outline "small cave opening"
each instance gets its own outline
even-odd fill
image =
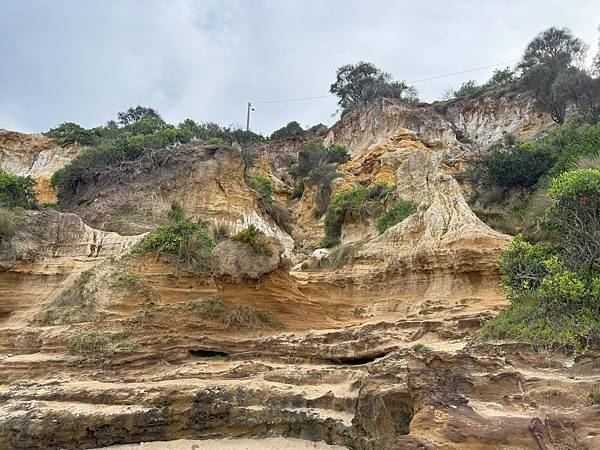
[[[198,358],[203,358],[224,359],[229,359],[229,354],[225,352],[211,350],[195,349],[190,349],[188,352],[190,356]]]
[[[339,364],[344,365],[361,365],[370,363],[376,360],[385,356],[390,352],[387,351],[385,352],[370,353],[365,355],[347,356],[336,358],[334,361]]]

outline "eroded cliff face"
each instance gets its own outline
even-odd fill
[[[347,114],[332,127],[325,141],[339,143],[345,145],[354,152],[359,152],[375,144],[381,143],[397,135],[399,129],[407,129],[416,133],[421,142],[429,148],[443,151],[449,160],[476,152],[484,151],[494,144],[502,142],[509,137],[519,140],[533,139],[554,124],[549,115],[541,112],[536,107],[534,100],[525,93],[509,93],[499,97],[486,97],[474,99],[463,99],[429,105],[412,107],[390,99],[382,99],[365,108],[358,109]]]
[[[35,189],[40,203],[56,203],[56,194],[50,186],[50,177],[57,170],[63,167],[73,159],[82,148],[78,145],[70,145],[62,147],[56,144],[54,140],[47,138],[40,134],[27,134],[0,129],[0,170],[5,170],[11,173],[22,176],[32,176],[37,182]]]
[[[290,199],[289,166],[301,144],[295,140],[262,145],[248,168],[238,150],[193,144],[172,149],[98,175],[80,187],[63,211],[26,212],[19,233],[0,245],[0,345],[0,448],[88,448],[139,442],[190,439],[281,437],[320,441],[353,449],[594,449],[600,447],[599,406],[590,404],[586,395],[598,382],[598,354],[591,352],[575,357],[557,352],[546,356],[521,343],[480,343],[472,333],[507,304],[498,284],[498,255],[511,238],[491,230],[473,214],[452,174],[463,156],[503,137],[503,130],[525,136],[548,126],[518,99],[492,105],[484,102],[410,108],[388,100],[349,114],[333,127],[326,140],[347,145],[354,158],[342,167],[332,193],[380,182],[395,186],[394,194],[415,204],[415,211],[405,220],[379,234],[370,223],[344,224],[341,241],[354,243],[344,265],[326,264],[328,251],[317,251],[324,262],[318,270],[306,263],[323,236],[323,218],[314,218],[315,190],[308,185],[301,199]],[[172,202],[180,202],[188,217],[236,231],[251,223],[268,234],[273,253],[260,255],[240,242],[225,241],[216,248],[212,272],[197,273],[154,254],[138,255],[130,249],[158,224],[147,217],[164,217]],[[273,179],[276,199],[294,212],[291,236],[277,226],[243,178],[262,174]],[[92,348],[72,346],[84,332],[96,335]],[[117,221],[130,235],[101,231]],[[295,258],[296,270],[289,270],[289,257]]]
[[[208,146],[191,143],[187,145],[150,155],[132,163],[126,163],[119,167],[113,167],[98,174],[96,178],[80,185],[75,196],[65,203],[64,208],[77,214],[87,223],[102,229],[116,219],[125,224],[132,221],[139,226],[132,230],[137,233],[155,228],[152,218],[164,218],[172,203],[176,202],[182,205],[187,217],[218,227],[222,227],[230,234],[234,234],[250,224],[281,242],[287,253],[291,254],[294,244],[290,236],[276,224],[261,206],[256,192],[245,183],[245,166],[240,152],[236,149],[216,146]],[[144,212],[147,217],[139,217],[140,210]]]

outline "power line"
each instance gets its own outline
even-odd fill
[[[499,63],[488,65],[456,72],[446,74],[427,78],[411,81],[405,82],[408,84],[413,84],[433,80],[440,79],[448,77],[467,73],[481,70],[503,65],[509,64],[520,60],[518,58],[513,60],[507,61]]]
[[[289,102],[300,101],[311,100],[315,99],[326,98],[334,96],[333,94],[329,94],[327,95],[317,96],[300,98],[288,99],[270,100],[268,101],[255,101],[251,103],[253,104],[261,104],[278,103]]]
[[[464,70],[426,78],[405,82],[408,84],[412,84],[445,78],[495,67],[513,63],[520,60],[520,57],[512,60]],[[321,99],[336,96],[333,94],[329,94],[325,95],[288,99],[282,99],[263,101],[255,101],[251,104],[262,104],[283,103]],[[600,40],[600,38],[597,38],[586,42],[587,45]]]

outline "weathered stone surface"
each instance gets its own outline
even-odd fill
[[[50,185],[50,178],[53,173],[71,161],[83,147],[78,145],[58,146],[55,141],[40,134],[27,134],[0,129],[0,169],[21,176],[32,176],[37,182],[35,189],[39,203],[56,203],[56,194]]]
[[[327,141],[348,144],[354,159],[342,166],[332,192],[383,182],[396,186],[396,195],[415,204],[413,215],[379,235],[369,223],[343,225],[342,241],[361,240],[343,266],[288,272],[284,254],[311,255],[323,236],[323,220],[314,216],[314,189],[308,186],[301,201],[288,200],[291,184],[288,169],[303,139],[256,145],[256,165],[247,169],[238,150],[193,144],[172,149],[166,159],[145,159],[116,168],[80,186],[68,213],[37,211],[24,213],[22,229],[0,249],[0,448],[88,448],[131,443],[185,439],[293,437],[356,449],[533,449],[600,449],[600,406],[591,404],[588,393],[600,383],[597,352],[591,351],[576,358],[558,351],[545,355],[521,343],[478,343],[472,333],[507,304],[498,284],[498,255],[510,238],[490,229],[471,212],[453,175],[462,157],[510,134],[529,138],[550,125],[524,97],[504,97],[411,108],[388,99],[348,114],[330,131]],[[173,201],[181,203],[189,217],[238,231],[252,223],[272,238],[273,256],[259,255],[245,244],[227,240],[214,251],[214,276],[192,273],[153,254],[135,258],[129,251],[144,235],[126,236],[97,230],[132,206],[163,217]],[[243,177],[264,174],[273,179],[276,199],[294,210],[293,241],[268,216]],[[230,307],[247,306],[275,326],[232,325],[197,308],[206,298],[217,298]],[[56,322],[37,320],[50,308],[60,306],[62,295],[81,282],[81,273],[89,268],[86,284],[71,301],[75,308],[97,308],[84,322],[78,313]],[[110,339],[110,351],[82,355],[68,351],[71,337],[92,331]],[[25,147],[7,159],[12,170],[27,166]],[[313,258],[325,262],[335,251],[319,251]]]
[[[265,243],[271,251],[271,255],[264,254],[256,250],[247,243],[230,240],[222,242],[214,249],[212,269],[215,276],[229,279],[235,281],[240,281],[244,279],[252,279],[256,280],[278,268],[282,262],[281,255],[284,249],[279,242],[274,239],[265,239]]]

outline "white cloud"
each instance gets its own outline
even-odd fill
[[[569,4],[556,0],[534,0],[507,7],[505,2],[485,2],[470,0],[451,2],[426,1],[290,0],[163,1],[157,0],[99,1],[55,0],[51,2],[30,0],[1,1],[0,46],[4,66],[0,73],[0,126],[43,131],[67,119],[88,126],[100,124],[131,105],[140,104],[156,107],[169,121],[177,122],[189,116],[199,121],[244,124],[246,101],[325,95],[339,65],[367,59],[400,79],[414,80],[517,58],[533,35],[551,25],[568,26],[583,39],[595,39],[600,7],[598,1],[582,0]],[[253,128],[266,134],[292,120],[308,125],[318,122],[332,123],[331,115],[336,109],[334,98],[305,102],[258,105],[253,115]],[[443,90],[471,78],[482,81],[490,76],[492,69],[416,85],[426,101],[439,97]]]

